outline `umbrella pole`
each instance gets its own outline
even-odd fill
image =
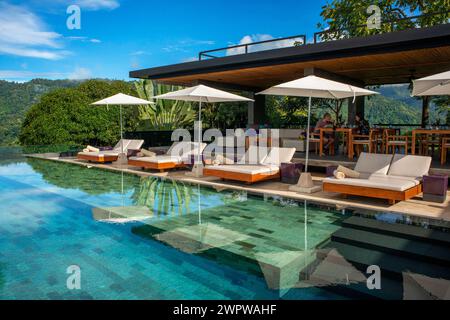
[[[123,142],[123,124],[122,120],[123,122],[122,115],[122,105],[120,105],[120,125],[121,141],[121,151],[122,155],[124,153]]]
[[[200,98],[199,103],[199,118],[198,138],[198,151],[197,164],[199,164],[202,162],[201,159],[201,151],[202,133],[201,115],[202,103],[202,98]]]
[[[305,167],[305,173],[308,172],[309,153],[309,149],[310,131],[310,123],[311,109],[312,97],[309,97],[308,110],[307,129],[307,137],[306,148]]]

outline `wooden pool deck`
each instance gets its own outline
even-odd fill
[[[350,196],[345,199],[339,194],[321,191],[313,194],[302,194],[288,190],[290,185],[282,183],[278,181],[271,181],[256,183],[252,185],[247,185],[239,182],[225,181],[212,177],[202,177],[198,178],[186,175],[187,170],[174,170],[162,173],[154,171],[145,171],[140,168],[124,165],[121,166],[113,164],[95,164],[73,158],[60,158],[53,155],[30,155],[30,157],[36,157],[54,161],[74,164],[89,167],[93,167],[116,171],[122,171],[140,176],[152,176],[211,187],[220,192],[226,190],[236,190],[264,196],[275,196],[299,200],[305,200],[321,204],[332,206],[338,209],[347,209],[366,214],[394,213],[408,215],[408,218],[418,223],[431,224],[437,226],[450,227],[450,192],[448,192],[448,197],[446,202],[442,203],[436,203],[423,201],[421,195],[406,201],[399,202],[394,205],[389,205],[386,200],[378,199],[373,199],[364,197]],[[324,175],[323,173],[313,173],[314,184],[321,185]]]

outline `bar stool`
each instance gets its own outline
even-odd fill
[[[441,142],[439,138],[434,134],[425,134],[425,137],[419,140],[419,150],[421,155],[426,155],[426,156],[430,155],[429,151],[431,147],[431,156],[435,155],[434,154],[435,146],[437,146],[441,145]]]
[[[315,154],[319,154],[320,142],[320,134],[312,132],[310,134],[309,143],[310,141],[310,146],[314,144]]]
[[[443,139],[442,137],[441,148],[441,165],[444,165],[446,162],[447,152],[449,148],[450,150],[450,138],[448,137],[444,137]]]
[[[405,152],[404,154],[407,155],[408,153],[408,136],[393,135],[389,135],[387,136],[386,145],[386,154],[390,153],[389,152],[389,148],[391,147],[392,149],[392,153],[395,153],[395,149],[398,148],[404,148]]]
[[[357,156],[361,153],[362,147],[367,146],[369,154],[370,153],[375,152],[376,154],[376,148],[375,146],[376,142],[375,138],[376,134],[376,130],[375,129],[371,129],[369,133],[369,135],[353,134],[351,144],[352,142],[353,148],[356,152]]]

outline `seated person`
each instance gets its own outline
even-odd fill
[[[355,130],[357,134],[365,135],[369,135],[370,131],[370,126],[368,121],[364,119],[362,115],[358,113],[357,115],[356,113],[355,120],[356,130]]]
[[[316,133],[320,133],[320,129],[323,128],[333,128],[334,124],[329,113],[325,113],[322,119],[318,121],[315,127],[314,132]],[[335,142],[334,134],[329,132],[324,132],[324,151],[328,151],[329,147]]]

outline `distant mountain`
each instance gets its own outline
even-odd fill
[[[78,85],[81,82],[72,80],[56,80],[35,79],[24,83],[11,82],[0,80],[0,145],[13,145],[17,143],[17,137],[26,112],[32,105],[39,101],[39,98],[45,93],[49,92],[58,88],[71,87]]]
[[[370,124],[421,124],[421,106],[407,104],[401,100],[397,100],[388,96],[383,96],[388,93],[384,93],[381,95],[373,96],[366,100],[365,111],[365,115]]]
[[[380,93],[380,95],[371,97],[366,105],[369,110],[366,109],[366,114],[370,123],[386,123],[409,124],[420,124],[422,115],[422,100],[419,98],[411,97],[411,91],[408,84],[402,84],[400,85],[385,85],[374,90]],[[436,123],[439,117],[440,123],[445,123],[445,118],[438,114],[434,103],[430,103],[430,123]]]

